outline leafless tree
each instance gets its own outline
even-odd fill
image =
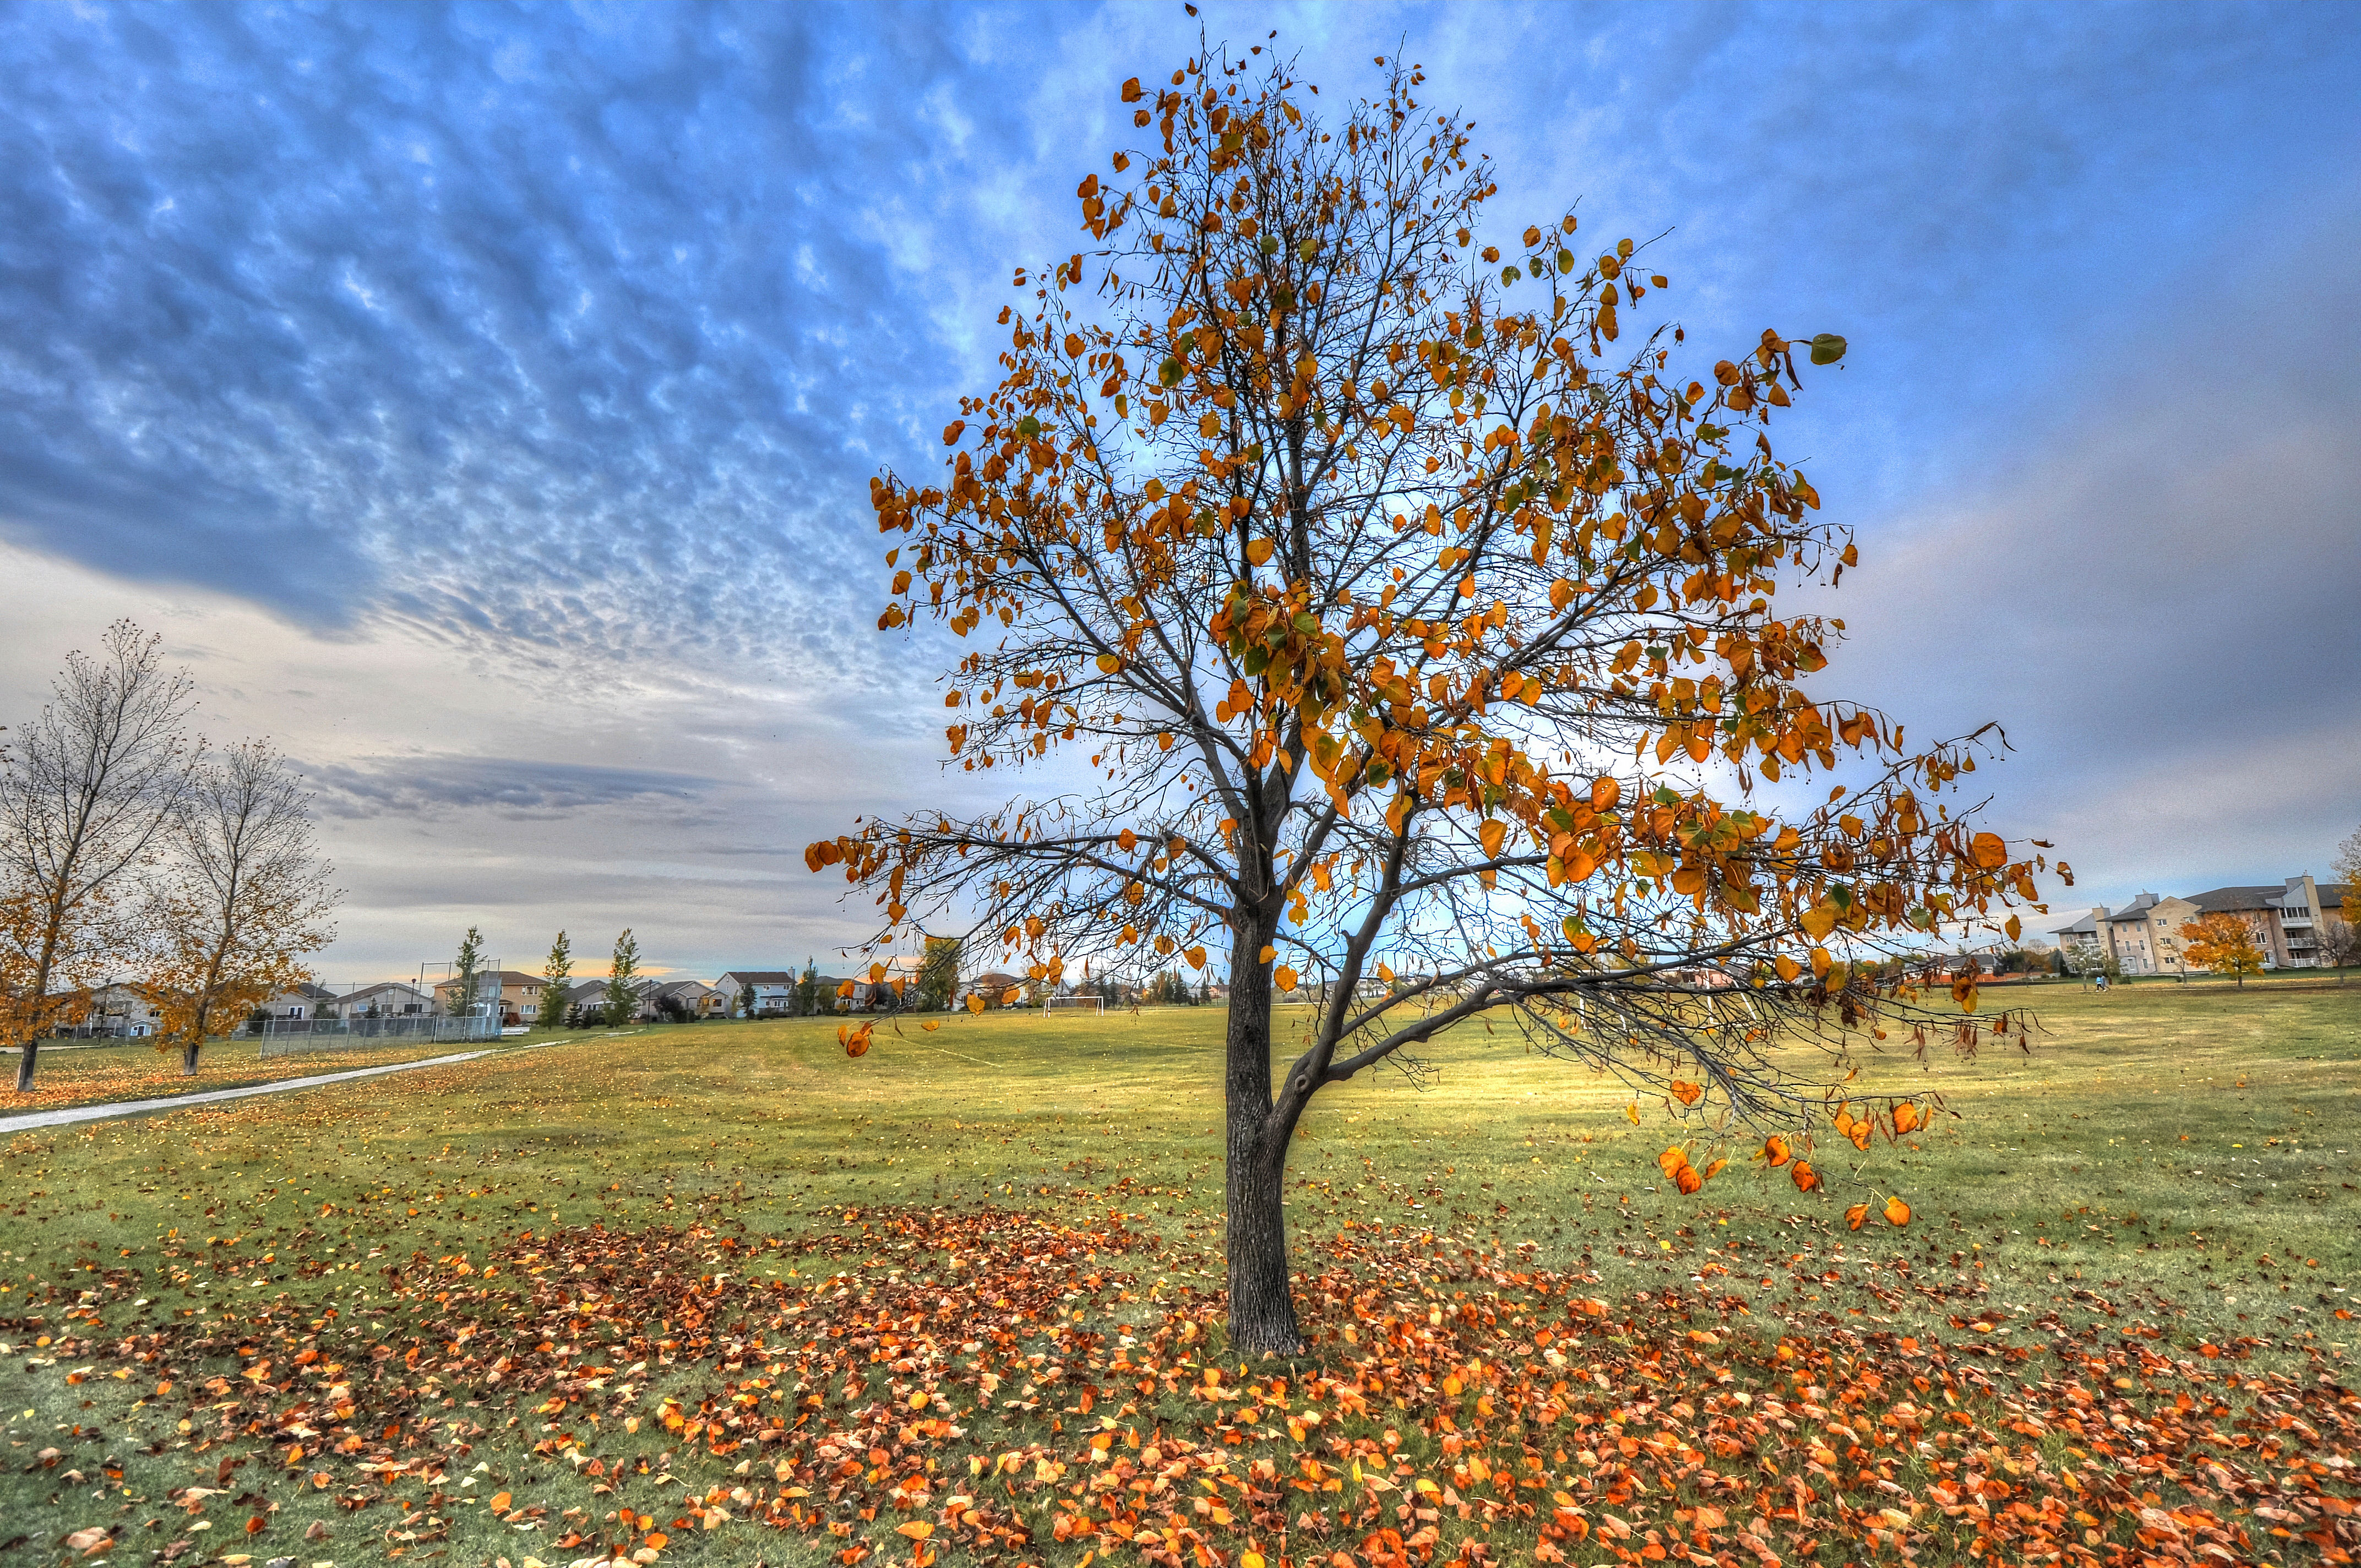
[[[162,1016],[164,1041],[181,1046],[184,1073],[194,1075],[203,1043],[219,1025],[309,977],[301,960],[334,938],[329,916],[342,895],[330,883],[331,868],[316,845],[309,816],[310,794],[269,741],[250,740],[195,764],[169,824],[170,861],[150,886],[144,926],[149,960],[141,991]]]
[[[108,628],[96,656],[74,651],[53,684],[53,699],[24,730],[0,773],[0,878],[5,878],[6,919],[0,926],[7,994],[0,1029],[20,1045],[17,1091],[33,1087],[39,1038],[81,1007],[92,968],[109,957],[107,921],[123,878],[148,857],[185,790],[192,748],[184,729],[195,689],[185,671],[167,672],[159,658],[161,638],[121,619]]]

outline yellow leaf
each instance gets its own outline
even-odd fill
[[[972,993],[966,999],[967,1009],[973,1014],[981,1014],[984,1009],[984,1003],[981,993]]]
[[[1208,440],[1213,439],[1219,435],[1221,429],[1221,421],[1218,413],[1209,411],[1201,416],[1198,427],[1202,437]]]
[[[1296,989],[1297,974],[1290,967],[1282,964],[1274,969],[1273,977],[1276,987],[1282,992],[1291,992]]]
[[[1205,948],[1201,946],[1189,948],[1185,955],[1190,966],[1202,969],[1206,966],[1207,957]]]
[[[1628,1121],[1633,1125],[1637,1125],[1640,1121],[1639,1104],[1635,1102],[1626,1106],[1624,1113]]]
[[[922,1031],[927,1032],[933,1032],[939,1029],[941,1025],[939,1020],[928,1020],[922,1025]]]
[[[1240,1568],[1266,1568],[1266,1560],[1261,1553],[1250,1550],[1240,1554],[1239,1561]]]
[[[1103,653],[1096,658],[1096,665],[1102,673],[1114,674],[1123,667],[1124,662],[1119,656],[1112,653]]]
[[[1261,950],[1259,957],[1259,961],[1268,963],[1276,958],[1276,946],[1266,945]]]
[[[1264,564],[1270,558],[1274,548],[1273,542],[1268,538],[1257,538],[1250,541],[1246,549],[1246,557],[1253,565],[1258,566]]]
[[[911,1520],[896,1526],[896,1532],[915,1541],[927,1541],[934,1532],[934,1527],[930,1522],[923,1520]]]
[[[928,1395],[923,1390],[914,1392],[910,1395],[907,1402],[909,1409],[916,1410],[926,1409],[928,1399]]]
[[[1487,858],[1499,858],[1504,845],[1507,825],[1505,821],[1496,818],[1482,822],[1477,834]]]

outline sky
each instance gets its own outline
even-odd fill
[[[624,926],[662,971],[798,967],[868,933],[800,850],[855,817],[970,798],[941,761],[939,641],[873,629],[886,585],[867,479],[931,466],[958,396],[986,389],[1013,269],[1078,247],[1073,185],[1132,135],[1116,90],[1176,68],[1210,38],[1289,49],[1326,96],[1375,91],[1380,53],[1423,63],[1429,100],[1472,115],[1511,228],[1580,199],[1586,235],[1652,239],[1673,311],[1698,346],[1837,331],[1851,352],[1812,382],[1783,440],[1862,550],[1833,603],[1852,630],[1824,681],[1934,737],[1999,720],[2012,751],[1978,778],[2007,830],[2052,839],[2079,873],[2054,923],[2097,902],[2322,873],[2361,811],[2361,7],[2329,5],[1203,5],[1194,20],[1175,2],[1098,6],[0,6],[0,724],[29,715],[65,653],[131,615],[198,679],[209,738],[269,734],[304,769],[346,900],[322,978],[356,982],[446,959],[470,923],[509,967],[533,969],[560,926],[593,962]]]

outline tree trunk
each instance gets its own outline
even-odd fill
[[[1273,1115],[1270,1062],[1270,970],[1260,956],[1274,928],[1241,911],[1231,962],[1231,994],[1226,1034],[1226,1239],[1229,1329],[1234,1347],[1244,1354],[1297,1354],[1304,1348],[1290,1288],[1283,1207],[1284,1180],[1290,1129]]]
[[[16,1086],[17,1093],[29,1092],[33,1088],[38,1041],[29,1033],[20,1045],[20,1058]]]
[[[207,1009],[201,1004],[196,1010],[191,1024],[189,1036],[183,1046],[182,1077],[194,1077],[197,1071],[199,1057],[208,1021]]]

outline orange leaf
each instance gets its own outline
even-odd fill
[[[1910,1102],[1905,1102],[1894,1107],[1893,1113],[1894,1125],[1897,1135],[1906,1135],[1921,1124],[1921,1115],[1915,1104]]]
[[[1686,1150],[1676,1145],[1664,1150],[1657,1157],[1657,1162],[1666,1178],[1674,1178],[1677,1172],[1686,1168],[1688,1161]]]
[[[941,1026],[940,1020],[928,1020],[922,1025],[922,1031],[927,1032],[933,1032],[939,1030]]]
[[[1496,818],[1483,822],[1478,828],[1479,840],[1488,858],[1497,858],[1500,855],[1505,840],[1507,823]]]
[[[511,1508],[512,1499],[511,1492],[503,1491],[494,1495],[489,1500],[489,1507],[494,1512],[505,1512]]]
[[[1703,1179],[1694,1168],[1684,1164],[1675,1175],[1675,1180],[1680,1191],[1685,1195],[1694,1194],[1704,1185]]]
[[[267,1521],[261,1515],[250,1516],[244,1526],[246,1533],[252,1535],[260,1533],[267,1527]]]
[[[662,1551],[668,1543],[668,1536],[661,1531],[653,1531],[644,1538],[643,1544],[652,1550]]]
[[[972,992],[966,999],[965,1006],[972,1014],[981,1014],[984,1009],[984,1003],[981,994]]]
[[[2007,850],[2004,841],[1995,834],[1986,832],[1976,834],[1971,841],[1970,850],[1975,864],[1983,869],[1999,869],[2007,862]]]
[[[1784,1165],[1790,1157],[1790,1148],[1783,1135],[1773,1135],[1766,1139],[1763,1152],[1767,1163],[1773,1168]]]
[[[1883,1213],[1888,1223],[1897,1227],[1907,1225],[1913,1212],[1908,1204],[1896,1195],[1890,1197],[1884,1207]]]
[[[1295,990],[1298,978],[1295,971],[1289,966],[1279,965],[1273,971],[1274,983],[1278,990],[1284,992],[1291,992]]]
[[[1793,1168],[1792,1176],[1798,1190],[1808,1192],[1820,1186],[1819,1178],[1808,1161],[1797,1160]]]
[[[1684,1106],[1694,1106],[1703,1095],[1703,1090],[1699,1085],[1683,1080],[1675,1080],[1671,1086],[1671,1092]]]
[[[1847,1208],[1844,1216],[1849,1228],[1858,1231],[1865,1222],[1869,1212],[1869,1205],[1865,1202],[1860,1202]]]
[[[915,1541],[926,1541],[934,1533],[934,1526],[926,1520],[910,1520],[896,1527],[896,1532]]]
[[[1702,1174],[1705,1179],[1708,1180],[1719,1175],[1728,1163],[1726,1159],[1718,1157],[1709,1163]]]
[[[1259,537],[1249,541],[1245,553],[1251,565],[1258,566],[1267,562],[1273,553],[1273,542],[1266,537]]]

